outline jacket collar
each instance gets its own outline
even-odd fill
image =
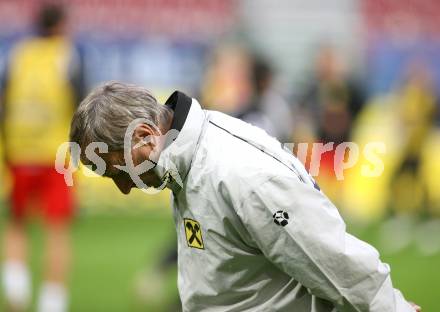
[[[174,110],[174,115],[170,130],[168,134],[167,143],[164,149],[161,153],[158,160],[157,165],[154,170],[166,185],[175,192],[182,187],[190,169],[193,157],[195,153],[205,120],[205,114],[200,105],[195,99],[192,99],[183,93],[176,90],[164,104]]]
[[[171,129],[174,129],[180,132],[184,126],[185,122],[190,110],[191,106],[192,99],[183,93],[179,91],[175,91],[168,99],[165,104],[174,111],[174,115],[173,120],[171,125]]]

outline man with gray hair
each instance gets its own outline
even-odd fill
[[[282,148],[280,143],[258,128],[218,112],[203,110],[197,101],[176,90],[163,106],[144,88],[112,82],[98,87],[82,102],[74,116],[71,129],[71,142],[83,151],[94,142],[102,142],[105,146],[94,149],[94,153],[81,153],[81,161],[87,165],[96,165],[96,171],[112,179],[123,193],[128,194],[133,187],[166,186],[172,190],[173,210],[178,239],[178,285],[184,311],[400,311],[419,311],[418,307],[407,302],[399,291],[393,288],[388,265],[381,262],[375,248],[346,233],[344,223],[334,205],[329,201],[296,158]]]

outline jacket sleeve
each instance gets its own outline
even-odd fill
[[[398,290],[393,289],[388,265],[381,262],[376,249],[346,232],[346,226],[336,208],[321,191],[293,176],[272,178],[255,188],[236,210],[253,240],[251,244],[256,245],[270,261],[310,290],[312,294],[320,298],[331,301],[339,311],[357,311],[398,312],[415,311]]]

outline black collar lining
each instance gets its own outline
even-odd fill
[[[174,129],[180,132],[184,125],[190,110],[191,106],[192,99],[183,93],[179,91],[175,91],[168,99],[165,104],[167,106],[173,110],[174,112],[173,120],[171,125],[171,129]]]

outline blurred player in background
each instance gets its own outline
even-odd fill
[[[293,119],[291,108],[275,87],[276,72],[269,60],[259,55],[254,54],[249,48],[235,44],[227,44],[218,46],[213,54],[212,61],[208,67],[202,87],[201,94],[204,103],[211,109],[218,110],[243,120],[263,129],[270,135],[285,143],[290,142],[292,137]]]
[[[252,61],[251,80],[253,87],[253,95],[246,107],[235,116],[239,118],[263,129],[270,135],[276,138],[281,142],[286,143],[291,142],[293,127],[292,112],[289,105],[274,87],[274,70],[268,60],[258,56],[254,56]]]
[[[347,64],[342,61],[342,57],[332,46],[322,46],[318,51],[315,61],[314,73],[305,87],[305,90],[299,99],[299,104],[303,110],[301,112],[307,116],[309,120],[314,120],[318,121],[314,130],[316,139],[324,143],[333,142],[337,144],[349,140],[351,134],[352,124],[364,105],[365,99],[363,92],[359,87],[348,75]]]
[[[252,62],[249,53],[246,48],[239,45],[228,44],[218,46],[213,52],[211,61],[208,65],[201,88],[201,97],[209,109],[214,109],[229,114],[233,115],[245,109],[253,94],[252,78]]]
[[[351,140],[351,131],[358,115],[364,106],[365,98],[364,92],[348,75],[347,64],[343,62],[341,55],[331,46],[323,45],[318,51],[314,66],[314,72],[306,84],[304,91],[297,100],[299,107],[297,114],[303,121],[295,120],[295,130],[296,136],[295,141],[302,142],[314,141],[324,144],[334,142],[334,150],[323,153],[320,163],[320,171],[317,180],[322,188],[326,190],[326,194],[335,202],[339,202],[341,187],[340,183],[336,183],[334,167],[341,164],[334,164],[334,152],[338,144]],[[306,132],[311,132],[312,138],[297,137]],[[301,128],[309,128],[311,124],[314,129],[306,130]]]
[[[435,119],[438,100],[435,91],[433,83],[433,77],[426,64],[417,60],[410,62],[406,79],[397,91],[397,95],[395,108],[399,123],[399,130],[402,153],[399,163],[390,184],[391,193],[390,206],[405,212],[417,212],[429,215],[429,209],[427,177],[423,177],[423,154],[427,149],[430,144],[429,140],[435,126]]]
[[[70,260],[69,227],[73,212],[73,195],[64,182],[63,177],[56,172],[53,165],[58,146],[67,138],[70,119],[76,103],[80,100],[82,92],[82,67],[78,52],[71,41],[65,35],[65,12],[61,6],[53,4],[45,4],[40,8],[36,19],[37,35],[19,42],[10,52],[2,90],[2,130],[5,147],[6,165],[10,172],[12,183],[12,190],[10,196],[10,216],[6,226],[4,240],[4,260],[2,270],[2,282],[8,309],[15,311],[25,310],[29,306],[31,294],[31,280],[27,264],[27,240],[24,221],[30,216],[34,206],[44,217],[44,223],[47,234],[45,260],[44,283],[41,288],[38,304],[38,311],[67,311],[67,297],[66,281]]]

